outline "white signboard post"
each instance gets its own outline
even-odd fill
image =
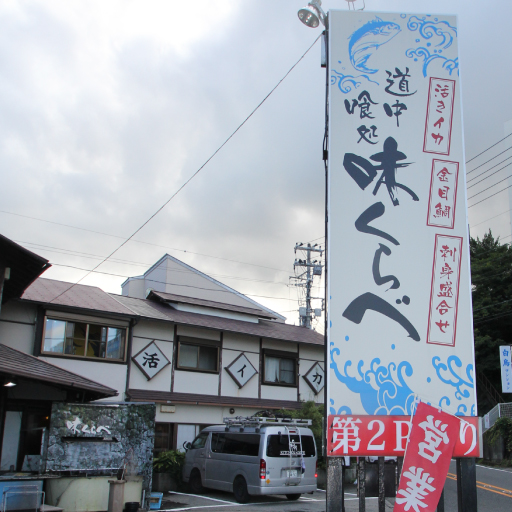
[[[357,416],[409,416],[416,396],[423,401],[459,416],[476,416],[473,339],[464,158],[456,17],[348,11],[329,11],[329,71],[331,78],[329,93],[328,252],[328,402],[329,412],[328,455],[363,455],[369,450],[353,433],[366,423],[358,423]],[[373,438],[373,448],[380,445],[381,455],[395,455],[383,438]],[[338,443],[346,453],[333,449],[333,438],[351,434],[354,442]],[[333,425],[350,425],[351,432],[334,432]]]
[[[512,393],[512,369],[511,350],[511,346],[500,346],[500,362],[502,382],[502,393]]]

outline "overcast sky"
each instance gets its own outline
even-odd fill
[[[214,152],[279,81],[321,33],[298,22],[297,11],[307,0],[83,1],[74,0],[2,1],[0,8],[0,233],[45,257],[54,265],[43,277],[75,282],[104,258],[145,222]],[[324,242],[324,173],[321,158],[325,93],[325,72],[320,66],[320,40],[244,126],[204,168],[152,221],[109,261],[82,282],[119,294],[125,277],[140,274],[167,252],[288,317],[290,323],[298,321],[296,289],[288,286],[293,270],[295,242]],[[498,0],[491,3],[450,0],[366,0],[366,11],[424,12],[458,14],[466,160],[470,159],[504,137],[504,124],[512,118],[512,69],[510,65],[512,1]],[[508,190],[469,209],[472,236],[481,236],[489,229],[511,242]],[[512,136],[467,165],[468,172],[483,163],[468,179],[511,155]],[[469,197],[512,174],[512,165],[469,190]],[[468,201],[470,205],[509,185],[506,181]],[[347,9],[345,0],[324,0],[323,9]],[[504,150],[504,155],[484,163]]]

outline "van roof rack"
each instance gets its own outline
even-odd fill
[[[224,422],[227,427],[245,427],[252,426],[259,427],[267,425],[275,425],[298,426],[296,427],[304,426],[304,427],[312,425],[312,420],[308,419],[300,419],[276,417],[243,417],[230,418],[224,418]]]

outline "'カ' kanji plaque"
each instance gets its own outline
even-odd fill
[[[355,419],[350,431],[354,434],[352,455],[363,455],[363,442],[354,435],[362,432],[356,417],[385,415],[397,418],[410,415],[415,395],[431,405],[460,416],[476,416],[473,337],[470,286],[468,232],[458,51],[458,31],[455,16],[448,16],[338,11],[329,11],[329,85],[328,250],[328,365],[326,369],[329,414],[338,418],[341,426],[349,416]],[[331,446],[341,433],[330,425],[328,433]],[[386,443],[379,455],[394,455]]]
[[[152,342],[134,356],[132,357],[132,361],[136,364],[149,381],[162,370],[166,366],[171,363],[161,351],[153,340]]]
[[[317,395],[324,387],[325,382],[325,378],[324,371],[321,365],[317,361],[304,376],[304,379],[314,392]]]
[[[229,365],[225,368],[228,373],[233,379],[241,389],[252,377],[258,373],[254,367],[250,362],[245,354],[246,353],[242,353]]]

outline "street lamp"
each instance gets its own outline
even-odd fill
[[[311,0],[306,7],[304,7],[298,11],[298,16],[301,22],[307,26],[313,28],[319,27],[320,22],[325,26],[326,15],[321,6],[321,0]]]

